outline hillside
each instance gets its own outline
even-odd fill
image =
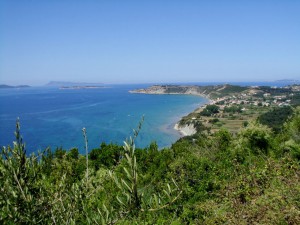
[[[210,103],[199,108],[184,117],[175,125],[175,129],[179,130],[184,135],[196,134],[196,131],[215,132],[224,128],[235,134],[249,122],[249,121],[254,120],[264,113],[278,107],[287,107],[300,105],[300,85],[293,85],[277,88],[278,87],[260,86],[247,86],[247,87],[225,84],[222,85],[208,86],[162,85],[155,85],[145,89],[141,89],[130,91],[131,93],[144,94],[179,94],[198,95],[210,99]],[[216,110],[212,111],[213,107]]]
[[[218,96],[223,96],[227,94],[239,93],[248,89],[249,88],[238,86],[231,85],[227,84],[222,85],[201,86],[191,85],[193,86],[180,85],[155,85],[145,89],[139,89],[130,91],[130,93],[156,94],[182,94],[199,95],[211,98],[214,98]]]
[[[129,91],[130,93],[147,94],[179,94],[198,95],[206,97],[215,100],[225,97],[244,97],[248,96],[253,97],[269,97],[269,100],[273,100],[275,99],[279,100],[286,99],[294,99],[299,98],[300,94],[300,85],[291,85],[284,87],[255,86],[242,86],[226,84],[220,85],[199,86],[195,85],[154,85],[144,89],[138,89]]]
[[[131,137],[122,147],[115,144],[102,143],[98,148],[90,150],[88,155],[80,155],[77,148],[67,150],[60,148],[53,151],[47,149],[37,155],[27,156],[25,146],[21,138],[19,121],[16,127],[16,142],[11,146],[1,148],[0,167],[0,224],[7,224],[174,224],[300,224],[300,160],[300,108],[295,108],[290,116],[281,121],[280,132],[275,133],[269,128],[257,122],[252,122],[233,136],[226,130],[221,130],[213,134],[198,132],[194,135],[182,138],[172,145],[172,147],[159,150],[154,142],[144,149],[135,148],[134,141],[142,127],[142,122]],[[87,133],[83,128],[83,143],[87,143]]]

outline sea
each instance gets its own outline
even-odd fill
[[[103,88],[91,89],[64,89],[44,87],[36,87],[16,89],[0,89],[0,146],[12,145],[15,138],[14,133],[18,117],[21,125],[21,134],[26,145],[27,153],[35,152],[49,147],[53,150],[60,147],[67,150],[74,147],[78,148],[80,152],[84,152],[84,141],[82,129],[86,128],[89,150],[99,147],[102,142],[109,143],[123,144],[125,140],[133,136],[133,129],[137,129],[138,125],[142,121],[141,129],[135,143],[136,147],[143,148],[148,146],[155,141],[160,148],[167,147],[176,141],[180,136],[179,132],[173,129],[174,125],[182,117],[208,101],[207,99],[198,96],[178,95],[160,95],[130,94],[129,90],[146,87],[146,85],[108,85]]]
[[[53,150],[60,147],[67,150],[75,147],[79,149],[79,152],[83,153],[85,144],[82,129],[86,128],[89,150],[97,148],[104,142],[122,145],[124,141],[133,136],[133,129],[137,128],[139,123],[142,121],[142,126],[135,143],[137,148],[144,148],[148,146],[153,142],[156,142],[160,149],[169,146],[181,137],[180,133],[174,129],[174,125],[179,121],[182,116],[186,115],[209,101],[208,99],[198,96],[188,95],[158,95],[136,94],[129,93],[129,90],[148,87],[152,84],[128,84],[124,85],[106,85],[102,88],[92,89],[61,89],[57,87],[35,87],[15,89],[0,89],[0,146],[13,146],[15,128],[18,117],[21,125],[21,134],[26,145],[26,150],[28,154],[39,150],[43,150],[49,147]],[[283,82],[275,83],[255,83],[235,83],[241,85],[259,85],[280,86],[287,85]],[[218,83],[190,83],[188,84],[206,85]]]

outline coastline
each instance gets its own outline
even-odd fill
[[[160,86],[155,86],[155,88],[150,90],[145,89],[131,90],[130,89],[129,93],[134,94],[158,95],[191,95],[199,97],[206,99],[207,103],[200,105],[200,107],[196,107],[193,111],[189,112],[187,112],[187,116],[189,114],[195,112],[199,112],[208,105],[213,104],[214,104],[214,100],[210,99],[209,95],[205,94],[204,95],[205,91],[203,93],[199,93],[198,91],[193,88],[181,93],[176,93],[172,92],[170,93],[166,93],[162,88],[161,90]],[[180,137],[189,136],[196,134],[197,131],[193,124],[188,124],[180,125],[180,122],[186,115],[180,115],[179,117],[180,119],[176,122],[168,125],[171,126],[173,130],[177,131],[180,136]]]
[[[207,99],[211,101],[211,100],[208,95],[196,92],[180,93],[173,93],[157,92],[148,92],[144,91],[142,92],[138,90],[130,90],[129,93],[133,94],[137,94],[154,95],[190,95],[202,97]]]
[[[174,122],[167,124],[172,127],[173,130],[177,131],[180,136],[180,137],[189,136],[196,134],[196,129],[192,124],[181,126],[183,125],[179,125],[180,122],[186,115],[180,115],[178,120]],[[158,95],[191,95],[201,97],[207,100],[207,102],[203,104],[198,107],[196,107],[193,111],[187,112],[187,115],[191,113],[195,112],[199,112],[208,105],[213,104],[215,102],[206,95],[201,94],[197,93],[192,94],[178,93],[144,93],[132,91],[130,91],[128,92],[133,94]]]
[[[202,111],[207,105],[210,105],[215,103],[215,101],[211,99],[207,96],[204,96],[200,94],[195,94],[195,96],[201,97],[206,100],[206,102],[197,107],[192,111],[188,112],[184,115],[179,115],[177,121],[171,124],[168,125],[171,126],[173,130],[177,131],[181,138],[182,137],[189,136],[193,135],[197,133],[197,131],[193,124],[188,124],[180,125],[180,121],[186,116],[192,113],[198,113]],[[190,95],[188,94],[183,94],[177,93],[179,94],[174,93],[174,95]],[[163,94],[163,93],[159,95],[169,95],[167,94]]]
[[[258,116],[261,112],[265,111],[266,107],[281,107],[299,104],[299,100],[293,97],[299,95],[300,89],[300,85],[290,85],[282,87],[258,86],[241,86],[226,84],[221,85],[199,86],[175,85],[154,85],[147,88],[130,91],[130,93],[160,95],[190,95],[199,96],[205,99],[207,101],[192,111],[182,116],[180,120],[174,125],[173,129],[177,131],[183,136],[190,136],[200,131],[205,127],[214,131],[218,131],[221,126],[225,127],[234,133],[244,126],[243,124],[253,117]],[[207,107],[215,104],[217,105],[214,107]],[[204,109],[205,111],[201,114]]]
[[[198,92],[193,90],[194,91],[190,91],[183,93],[166,93],[160,90],[152,91],[146,91],[146,89],[142,89],[144,90],[130,90],[129,93],[133,94],[137,94],[156,95],[192,95],[196,96],[201,97],[207,100],[207,103],[204,104],[199,107],[196,108],[191,112],[186,113],[189,114],[193,112],[198,112],[200,111],[208,105],[211,104],[215,103],[214,102],[213,100],[209,98],[209,96]],[[183,125],[183,126],[179,124],[180,122],[186,115],[180,115],[179,117],[180,119],[173,125],[175,123],[169,124],[169,125],[173,127],[173,130],[177,131],[181,137],[194,135],[197,131],[193,124],[187,124]]]
[[[173,129],[177,131],[183,136],[190,136],[196,134],[197,131],[193,124],[187,124],[183,125],[183,126],[179,124],[180,122],[185,116],[181,116],[180,118],[181,119],[177,121],[173,128]],[[208,100],[208,102],[204,104],[199,107],[198,107],[191,112],[190,112],[187,114],[193,113],[197,113],[201,112],[207,105],[215,104],[213,103],[215,102],[207,97],[204,98],[207,100]],[[202,95],[201,97],[203,97]]]
[[[181,137],[194,135],[197,131],[193,124],[193,123],[181,125],[180,122],[184,117],[194,112],[194,113],[198,113],[204,109],[207,105],[210,105],[215,103],[215,101],[211,99],[210,95],[210,91],[206,89],[199,90],[198,86],[180,86],[174,85],[176,86],[169,86],[169,87],[177,89],[175,88],[179,87],[184,89],[177,91],[179,90],[169,90],[167,85],[155,85],[144,89],[130,90],[129,93],[134,94],[160,95],[191,95],[200,97],[206,99],[206,103],[205,103],[199,106],[201,107],[196,107],[193,111],[189,112],[188,111],[186,115],[180,115],[179,117],[180,119],[173,125],[173,123],[169,126],[173,126],[173,129],[174,130],[178,132]],[[221,90],[225,88],[226,86],[222,85],[224,86],[215,86],[213,87],[218,89],[216,90]]]

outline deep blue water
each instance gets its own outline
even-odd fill
[[[89,144],[89,149],[96,148],[103,142],[110,142],[122,144],[125,139],[132,135],[132,129],[136,128],[143,115],[144,115],[144,122],[136,143],[137,147],[147,147],[152,141],[156,141],[160,148],[169,146],[181,136],[173,129],[174,125],[180,118],[208,101],[198,96],[174,95],[156,95],[130,94],[128,91],[132,89],[144,87],[149,85],[115,85],[107,88],[95,89],[61,90],[57,88],[50,88],[42,87],[38,88],[16,89],[4,89],[0,90],[0,146],[12,145],[14,139],[14,135],[16,118],[19,117],[21,124],[21,131],[28,153],[43,149],[49,146],[53,149],[61,146],[66,149],[77,146],[82,153],[84,145],[82,132],[82,128],[86,127]]]
[[[155,95],[131,94],[127,91],[134,89],[146,87],[151,85],[115,85],[100,89],[61,90],[57,88],[51,88],[45,87],[21,89],[0,89],[0,145],[3,146],[11,145],[14,140],[14,135],[16,118],[19,117],[21,124],[21,133],[26,144],[28,153],[43,149],[50,146],[52,150],[58,147],[62,147],[66,149],[77,146],[82,153],[84,145],[82,132],[82,128],[86,127],[89,143],[89,150],[98,147],[102,142],[123,144],[124,140],[132,135],[132,129],[136,128],[143,115],[145,119],[140,133],[135,144],[139,147],[147,147],[152,141],[156,141],[160,148],[169,146],[180,137],[179,133],[173,129],[176,122],[182,117],[201,105],[205,104],[208,100],[198,96],[176,95]],[[240,85],[255,85],[284,86],[291,83],[287,82],[249,82],[247,83],[232,83]],[[191,84],[206,85],[219,84],[215,82],[213,83],[189,83]]]

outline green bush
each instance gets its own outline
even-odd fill
[[[101,144],[100,148],[91,151],[86,164],[86,156],[79,153],[77,149],[66,150],[59,148],[52,152],[48,149],[40,154],[28,156],[20,134],[20,126],[17,122],[16,137],[13,147],[2,147],[0,165],[0,224],[224,224],[300,224],[300,182],[299,178],[300,170],[300,111],[298,108],[281,129],[285,132],[273,133],[269,127],[256,123],[250,123],[235,136],[223,129],[213,134],[197,133],[193,136],[181,138],[170,147],[159,150],[155,141],[144,149],[137,149],[134,142],[140,128],[134,131],[134,138],[127,141],[124,147],[113,144]]]

